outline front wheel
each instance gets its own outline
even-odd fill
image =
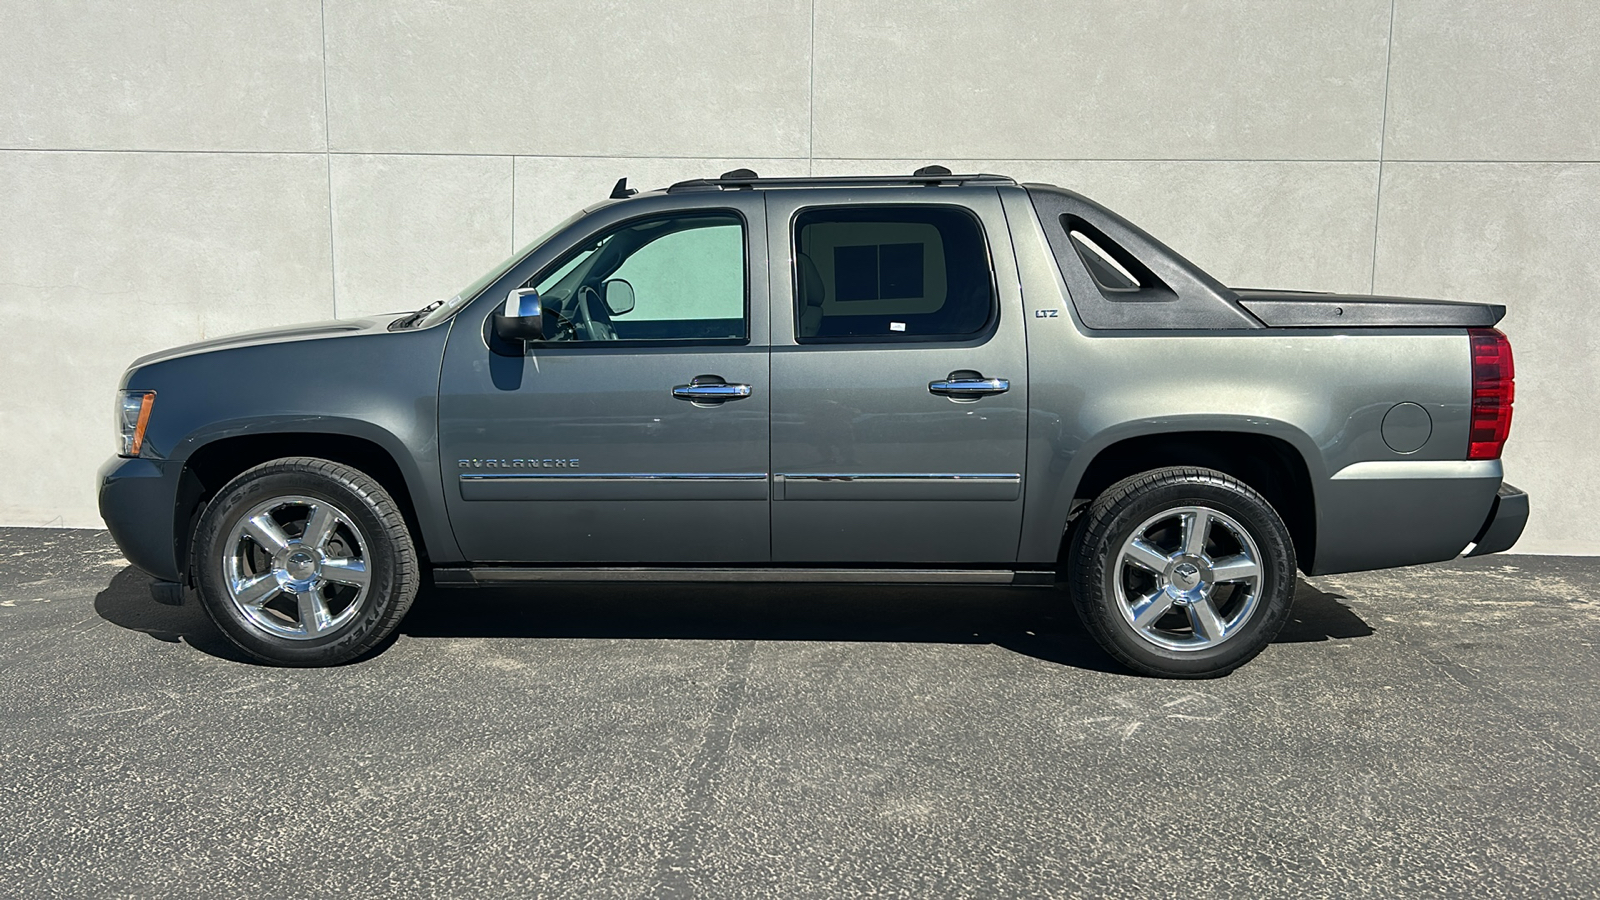
[[[1068,581],[1076,610],[1095,639],[1112,655],[1137,672],[1164,677],[1197,678],[1223,675],[1253,658],[1277,635],[1289,616],[1295,584],[1295,560],[1291,538],[1279,515],[1257,492],[1235,478],[1214,470],[1184,467],[1149,471],[1117,482],[1092,503],[1071,547]]]
[[[206,509],[197,527],[192,557],[201,604],[224,635],[251,656],[273,664],[295,666],[332,666],[360,657],[394,631],[415,598],[419,582],[417,554],[397,503],[377,482],[358,470],[328,460],[288,457],[254,467],[228,483]]]

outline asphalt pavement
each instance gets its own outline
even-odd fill
[[[1225,679],[1189,683],[1133,677],[1099,651],[1052,589],[759,586],[559,586],[426,591],[394,642],[358,664],[323,670],[279,670],[243,661],[194,606],[161,607],[103,532],[0,528],[0,896],[970,898],[1082,896],[1597,896],[1600,885],[1600,558],[1498,556],[1402,570],[1301,580],[1292,622],[1264,655]]]

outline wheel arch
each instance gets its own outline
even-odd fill
[[[1287,437],[1254,430],[1210,429],[1148,431],[1112,438],[1087,457],[1072,490],[1073,510],[1093,499],[1117,481],[1140,472],[1172,466],[1196,466],[1213,469],[1235,477],[1260,493],[1282,518],[1291,535],[1300,568],[1309,571],[1314,563],[1316,544],[1316,500],[1311,466],[1304,451]],[[1064,528],[1062,552],[1067,550]]]
[[[429,482],[413,465],[409,469],[400,463],[411,458],[397,437],[385,442],[382,435],[351,433],[354,429],[329,430],[338,424],[322,418],[311,427],[287,427],[280,430],[252,429],[241,435],[236,429],[193,440],[187,454],[182,458],[174,511],[174,546],[179,572],[189,579],[189,556],[194,531],[208,503],[234,478],[251,467],[275,459],[287,457],[317,457],[353,467],[376,479],[399,505],[423,560],[454,557],[455,545],[447,525],[434,521],[428,500]],[[401,445],[398,451],[386,443]],[[376,430],[371,425],[361,431]]]

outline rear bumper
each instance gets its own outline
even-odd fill
[[[1527,494],[1511,485],[1502,483],[1497,493],[1493,506],[1474,540],[1475,546],[1466,556],[1477,556],[1501,552],[1510,549],[1520,537],[1525,527],[1529,513],[1529,499]]]
[[[1321,575],[1423,564],[1456,558],[1486,527],[1486,517],[1494,519],[1497,493],[1502,487],[1503,468],[1499,460],[1446,461],[1404,460],[1357,463],[1343,468],[1317,487],[1317,522],[1315,555],[1309,574]]]
[[[170,472],[179,468],[177,464],[165,460],[113,457],[99,468],[99,510],[114,541],[131,564],[157,579],[170,582],[180,582],[175,545],[176,476]]]

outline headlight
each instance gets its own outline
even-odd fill
[[[144,435],[155,397],[155,391],[124,391],[119,393],[116,411],[116,423],[119,437],[118,454],[125,457],[135,457],[140,455],[143,445]]]

